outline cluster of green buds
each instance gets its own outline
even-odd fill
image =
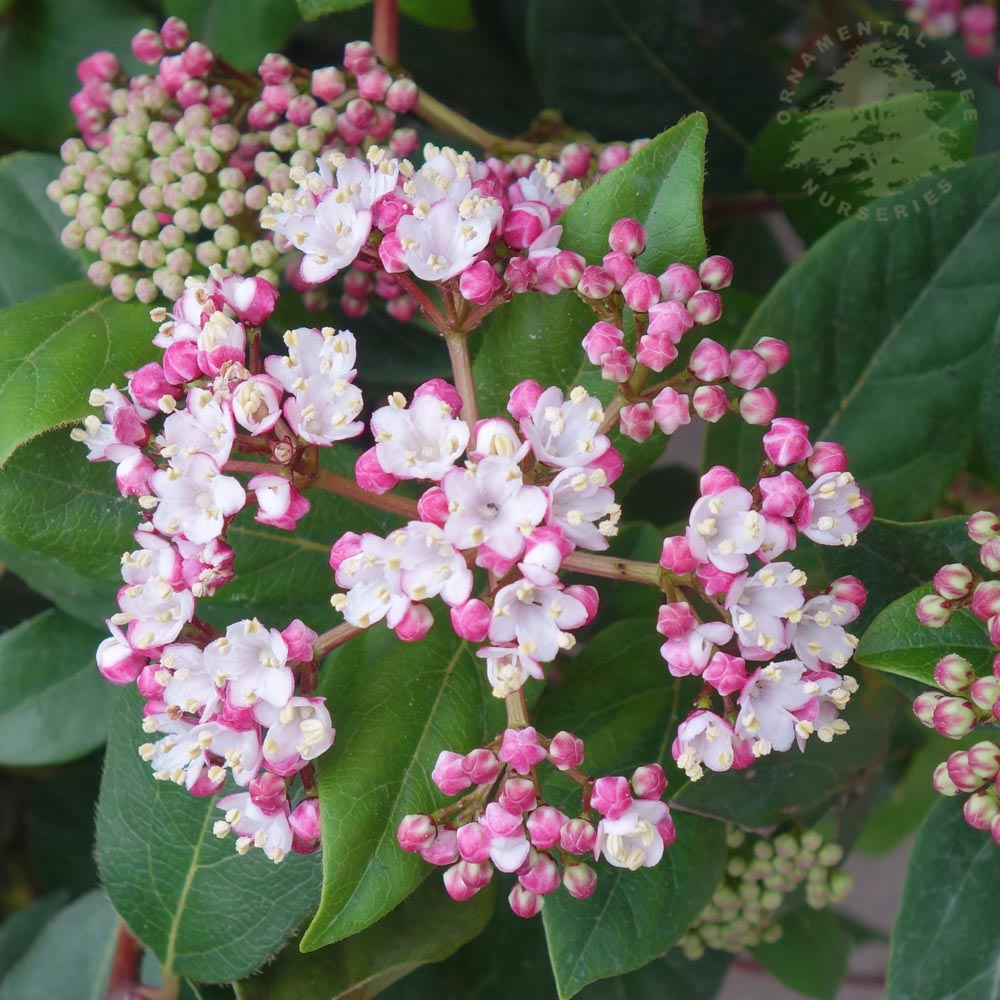
[[[818,831],[785,832],[771,839],[751,836],[734,827],[727,832],[727,843],[730,851],[723,879],[709,903],[679,943],[688,958],[695,961],[708,948],[734,953],[764,943],[773,943],[781,937],[782,929],[778,917],[788,897],[804,886],[805,902],[815,910],[842,901],[853,885],[853,877],[837,868],[844,855],[839,844],[826,842]]]

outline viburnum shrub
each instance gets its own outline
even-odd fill
[[[808,996],[831,996],[847,970],[850,941],[869,932],[838,909],[854,880],[841,866],[848,850],[887,851],[923,822],[897,928],[886,994],[895,1000],[951,995],[996,973],[974,948],[997,876],[987,829],[1000,843],[1000,744],[989,736],[1000,714],[1000,520],[974,508],[993,505],[994,340],[1000,289],[989,265],[1000,173],[986,156],[899,193],[850,189],[853,166],[832,181],[849,213],[789,186],[774,137],[786,99],[757,81],[763,112],[698,67],[712,44],[698,4],[663,12],[644,2],[609,27],[601,4],[538,0],[525,17],[475,10],[486,30],[445,40],[416,28],[412,64],[395,0],[376,0],[371,28],[332,0],[300,0],[305,15],[337,14],[287,39],[296,17],[222,1],[207,12],[168,2],[158,29],[140,18],[112,50],[83,53],[68,101],[78,135],[58,134],[60,158],[33,152],[1,161],[0,295],[0,545],[10,628],[0,638],[0,763],[17,807],[4,848],[13,877],[0,931],[0,996],[264,997],[585,995],[714,996],[738,952]],[[753,26],[726,4],[726,73],[816,36],[786,12]],[[469,28],[473,13],[410,0],[403,10],[438,27]],[[669,50],[669,113],[644,65]],[[492,133],[464,114],[516,118],[515,140]],[[910,3],[912,17],[941,28],[949,12]],[[967,7],[962,30],[985,36],[986,15]],[[934,126],[961,129],[951,94]],[[98,784],[95,871],[91,857],[91,788]],[[423,86],[450,76],[449,105]],[[527,33],[527,52],[507,46],[516,23]],[[930,808],[934,790],[963,800]]]

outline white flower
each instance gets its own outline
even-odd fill
[[[614,866],[635,871],[642,867],[652,867],[661,860],[664,848],[664,835],[672,841],[673,833],[669,807],[662,801],[636,800],[616,821],[603,817],[598,824],[594,855],[597,860],[602,855]]]
[[[607,477],[602,469],[577,466],[563,469],[549,485],[551,508],[547,523],[558,525],[566,537],[577,546],[598,551],[608,548],[608,538],[616,535],[621,509],[615,501],[614,491],[606,485]]]
[[[805,574],[788,562],[776,562],[766,566],[753,575],[743,575],[734,581],[726,597],[726,602],[743,656],[750,659],[766,660],[787,649],[790,643],[788,636],[789,622],[798,622],[804,601],[803,587],[807,581]]]
[[[743,738],[753,740],[753,753],[758,756],[765,755],[773,750],[784,751],[790,748],[800,726],[806,731],[812,732],[812,723],[800,720],[796,713],[805,708],[812,698],[803,679],[805,668],[799,661],[789,660],[770,664],[755,671],[748,680],[738,699],[740,709],[735,726],[737,735]]]
[[[734,486],[701,498],[693,506],[686,535],[692,554],[701,562],[709,561],[719,569],[729,573],[739,573],[747,568],[747,555],[756,551],[763,542],[765,523],[762,515],[751,509],[753,498],[748,491],[738,486]]]
[[[219,687],[227,686],[228,700],[236,707],[254,706],[260,700],[279,708],[287,704],[293,693],[295,681],[292,671],[286,664],[287,646],[280,632],[275,629],[268,629],[255,619],[246,619],[228,626],[225,637],[214,641],[205,648],[205,667]]]
[[[465,422],[454,417],[450,405],[431,393],[416,396],[408,408],[402,394],[394,393],[389,397],[389,405],[376,410],[371,419],[371,427],[376,443],[376,457],[382,469],[400,479],[424,479],[439,480],[450,470],[467,445],[469,438],[469,429]]]
[[[603,455],[610,445],[609,438],[596,432],[605,417],[600,401],[578,386],[564,399],[562,391],[557,387],[549,387],[539,397],[531,414],[520,421],[521,432],[530,442],[535,456],[544,463],[559,468],[570,468],[588,465]]]

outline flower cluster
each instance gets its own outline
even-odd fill
[[[158,779],[183,784],[194,795],[214,795],[230,775],[242,790],[219,801],[227,819],[216,824],[216,834],[237,833],[237,851],[259,846],[276,863],[291,849],[305,852],[318,846],[318,801],[309,797],[292,809],[287,782],[332,745],[335,731],[322,698],[310,696],[315,682],[317,634],[297,619],[280,632],[253,619],[235,622],[221,636],[195,616],[195,603],[233,580],[235,554],[226,541],[227,526],[242,509],[256,504],[256,521],[290,531],[310,507],[295,485],[293,469],[307,444],[328,445],[360,433],[361,392],[354,386],[355,345],[351,333],[304,328],[286,333],[289,354],[259,360],[258,329],[274,308],[276,294],[268,281],[216,273],[204,284],[191,284],[171,311],[153,310],[160,325],[155,340],[164,357],[131,373],[125,393],[113,387],[92,392],[91,403],[102,408],[104,420],[91,416],[71,436],[88,446],[91,461],[113,461],[121,494],[137,497],[146,517],[135,534],[138,548],[123,555],[119,610],[108,622],[111,633],[96,653],[101,673],[116,684],[136,683],[145,700],[143,729],[160,737],[139,749]],[[274,463],[231,461],[235,449],[268,454]],[[230,471],[255,472],[245,487]]]
[[[843,858],[843,850],[836,843],[824,843],[823,837],[815,830],[789,831],[767,839],[749,836],[736,828],[730,828],[727,840],[730,851],[723,880],[709,903],[679,943],[689,959],[696,960],[709,948],[735,953],[763,942],[776,942],[783,932],[777,915],[784,901],[805,882],[805,903],[817,910],[844,899],[854,883],[851,876],[835,868]]]
[[[994,51],[997,14],[995,6],[989,3],[966,3],[962,0],[900,0],[906,9],[907,18],[918,25],[921,31],[931,38],[946,38],[960,31],[967,53],[974,58],[982,58],[988,56]]]
[[[942,628],[958,613],[971,613],[985,624],[990,643],[1000,648],[1000,581],[986,576],[1000,572],[1000,517],[982,510],[968,520],[968,535],[979,547],[980,568],[975,569],[960,563],[944,565],[934,576],[932,592],[921,597],[916,606],[917,620],[925,627]],[[950,739],[963,739],[981,725],[994,725],[1000,718],[1000,651],[993,660],[991,673],[980,676],[968,659],[954,652],[941,658],[934,667],[934,680],[941,690],[924,692],[915,699],[913,707],[919,721]],[[1000,742],[986,739],[965,750],[955,752],[934,771],[933,782],[938,793],[950,796],[968,794],[963,807],[966,821],[976,829],[989,830],[1000,845]]]
[[[436,866],[446,866],[443,879],[448,894],[457,901],[468,900],[491,881],[495,870],[518,876],[508,898],[513,913],[529,919],[542,909],[545,896],[563,886],[573,898],[586,899],[594,892],[598,876],[594,869],[577,858],[592,854],[596,861],[603,856],[612,866],[634,870],[655,865],[677,836],[668,806],[661,801],[667,777],[657,763],[642,766],[628,779],[621,775],[592,779],[579,770],[584,758],[584,742],[564,730],[547,739],[530,726],[507,729],[490,744],[463,754],[443,750],[431,775],[437,787],[448,796],[473,788],[462,799],[433,813],[404,816],[396,833],[400,846]],[[543,799],[536,768],[545,761],[583,786],[581,814],[571,817]]]

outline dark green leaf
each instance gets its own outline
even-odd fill
[[[327,14],[343,12],[370,4],[373,0],[297,0],[298,6],[303,16],[308,20],[314,20]]]
[[[17,0],[0,23],[0,132],[21,145],[52,148],[73,130],[73,116],[68,106],[69,96],[81,87],[75,73],[77,62],[98,50],[110,50],[120,56],[129,54],[131,38],[139,28],[152,27],[152,20],[141,14],[129,0],[74,0],[71,16],[62,0]]]
[[[473,24],[473,16],[469,0],[400,0],[399,9],[405,15],[431,27],[459,30],[469,29]]]
[[[46,184],[58,176],[61,163],[55,156],[23,152],[0,159],[0,308],[35,297],[59,284],[81,278],[82,270],[79,258],[61,245],[60,236],[65,220],[58,208],[45,194]]]
[[[49,765],[75,759],[103,744],[117,691],[98,673],[93,654],[103,635],[53,608],[0,635],[0,763],[9,766]]]
[[[67,892],[51,894],[7,916],[0,925],[0,984],[2,984],[8,972],[21,958],[49,921],[66,904]]]
[[[256,70],[263,56],[270,52],[280,52],[301,16],[294,0],[168,0],[164,5],[165,13],[182,18],[190,27],[194,38],[208,45],[229,62],[245,70]]]
[[[776,943],[761,943],[750,950],[755,958],[783,984],[818,1000],[833,1000],[847,969],[850,941],[840,924],[837,916],[831,909],[815,910],[803,907],[781,917],[782,934]]]
[[[697,961],[689,961],[679,949],[673,948],[664,955],[638,970],[623,976],[599,981],[587,987],[578,994],[581,1000],[713,1000],[721,987],[733,957],[723,952],[708,951]]]
[[[868,219],[850,219],[827,234],[790,270],[758,308],[744,333],[743,344],[752,345],[760,336],[773,335],[789,340],[794,361],[771,382],[787,411],[809,423],[815,440],[838,440],[847,447],[851,468],[863,487],[873,492],[875,507],[883,516],[910,520],[929,512],[967,459],[975,438],[975,416],[985,364],[1000,307],[1000,282],[988,265],[1000,216],[1000,172],[997,158],[986,157],[938,178],[950,188],[932,208],[881,222],[873,205]],[[724,421],[709,432],[708,463],[730,464],[749,479],[759,464],[760,430]],[[919,185],[905,190],[919,196]]]
[[[439,879],[432,878],[419,887],[413,895],[365,931],[328,947],[304,955],[291,945],[259,974],[240,983],[240,1000],[333,1000],[343,997],[353,1000],[369,1000],[423,964],[442,961],[481,932],[492,916],[496,900],[495,886],[491,885],[467,903],[457,904],[448,897]]]
[[[978,128],[974,108],[956,92],[923,90],[900,94],[861,107],[843,106],[829,95],[820,99],[822,107],[804,112],[784,111],[768,125],[755,144],[750,161],[754,176],[763,189],[779,196],[789,217],[804,236],[811,240],[882,196],[895,193],[908,184],[923,179],[923,187],[937,200],[936,175],[971,158]],[[870,54],[890,51],[887,46],[861,46],[830,80]]]
[[[56,998],[98,998],[104,996],[117,938],[118,918],[104,893],[96,890],[78,899],[51,919],[20,959],[0,981],[0,1000],[52,1000]]]
[[[924,628],[917,622],[915,606],[920,597],[932,592],[930,586],[919,589],[893,603],[879,615],[865,633],[856,654],[858,661],[871,668],[907,677],[930,686],[935,686],[934,667],[939,659],[949,653],[956,653],[968,659],[978,673],[989,672],[996,649],[990,642],[985,625],[966,610],[957,611],[949,624],[939,629]]]
[[[16,305],[0,313],[0,408],[9,413],[18,413],[18,420],[5,420],[0,426],[0,468],[19,445],[50,429],[73,423],[94,412],[87,399],[91,388],[123,381],[123,372],[150,359],[154,350],[150,345],[148,308],[139,303],[122,304],[85,282],[66,285],[41,298]]]
[[[324,883],[320,909],[302,939],[303,950],[313,950],[355,934],[382,917],[410,894],[430,872],[420,857],[399,850],[395,830],[404,815],[434,808],[442,799],[429,777],[438,755],[444,749],[468,750],[491,738],[504,726],[500,702],[490,696],[481,663],[468,645],[459,641],[446,623],[440,623],[419,644],[403,646],[381,625],[336,651],[325,663],[319,691],[328,698],[340,735],[332,750],[320,759],[318,770],[324,845]]]
[[[979,415],[979,441],[984,459],[994,484],[1000,483],[1000,435],[996,432],[1000,424],[1000,333],[995,335],[983,373],[983,384]]]
[[[111,729],[97,818],[97,850],[100,875],[113,904],[138,938],[154,952],[167,973],[210,982],[225,982],[247,974],[276,952],[315,903],[319,886],[319,857],[292,855],[276,866],[257,849],[242,857],[234,852],[232,840],[221,841],[212,834],[213,823],[222,815],[216,806],[217,798],[194,798],[183,788],[154,779],[149,765],[140,758],[136,748],[148,739],[141,727],[142,697],[131,688],[119,701]]]
[[[960,799],[944,799],[935,806],[916,839],[908,868],[901,907],[893,931],[887,990],[887,1000],[995,1000],[1000,994],[1000,937],[996,932],[996,901],[1000,892],[1000,868],[997,864],[996,846],[988,832],[974,830],[964,822]]]

